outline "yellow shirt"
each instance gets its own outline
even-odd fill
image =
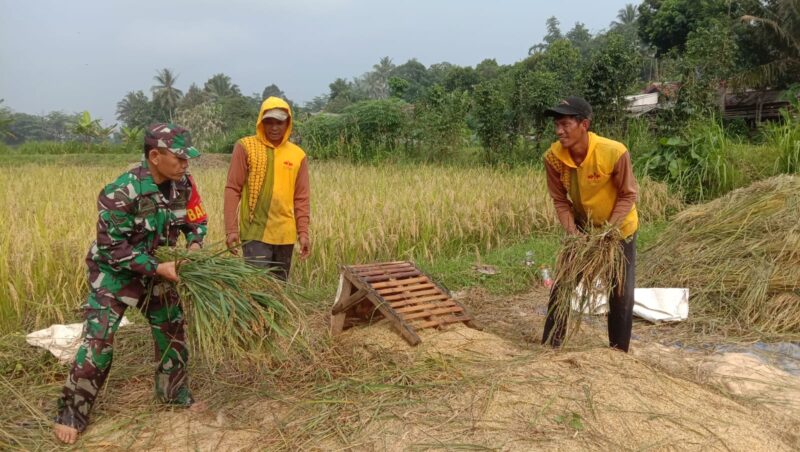
[[[636,185],[630,169],[630,157],[625,146],[621,143],[597,135],[589,131],[589,143],[586,156],[580,166],[575,165],[569,152],[558,142],[553,143],[544,156],[548,171],[548,177],[555,176],[560,184],[547,184],[558,211],[568,206],[579,220],[589,221],[594,225],[599,226],[611,220],[615,214],[620,214],[619,209],[626,209],[630,205],[629,211],[623,212],[624,216],[619,225],[622,236],[626,238],[633,234],[638,228],[638,215],[635,203],[637,194]]]

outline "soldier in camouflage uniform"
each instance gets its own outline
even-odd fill
[[[175,262],[159,263],[153,254],[159,246],[175,246],[181,231],[190,249],[200,248],[207,230],[207,219],[194,182],[188,172],[188,159],[199,156],[199,151],[191,146],[189,131],[171,124],[155,124],[146,131],[143,161],[103,189],[98,198],[97,238],[86,258],[91,292],[83,308],[85,315],[85,336],[77,354],[58,402],[55,430],[56,435],[62,442],[73,443],[86,427],[93,403],[109,372],[113,354],[113,339],[127,306],[137,306],[151,324],[157,367],[155,373],[155,396],[163,402],[188,407],[194,403],[186,377],[187,355],[184,332],[184,317],[178,297],[171,282],[178,281]]]

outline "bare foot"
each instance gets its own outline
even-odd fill
[[[73,444],[76,442],[78,435],[78,430],[72,427],[65,425],[56,423],[54,426],[54,433],[57,438],[62,442],[68,444]]]
[[[208,410],[207,404],[203,401],[196,401],[187,409],[191,412],[200,413],[204,412]]]

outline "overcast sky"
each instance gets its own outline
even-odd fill
[[[441,62],[473,66],[486,58],[495,58],[499,64],[510,64],[525,57],[530,46],[542,41],[547,17],[557,16],[565,33],[577,22],[582,22],[594,34],[608,27],[621,7],[636,0],[578,0],[556,1],[532,0],[416,0],[394,1],[342,0],[287,0],[283,2],[248,0],[134,0],[0,0],[0,96],[13,111],[40,114],[59,109],[68,113],[88,110],[108,124],[115,122],[115,105],[128,91],[141,90],[149,94],[156,70],[167,67],[178,73],[177,87],[185,91],[193,81],[201,87],[210,76],[223,71],[247,96],[272,83],[277,84],[290,99],[301,104],[328,91],[328,84],[338,77],[351,79],[368,71],[382,56],[388,56],[398,65],[414,57],[427,66]]]

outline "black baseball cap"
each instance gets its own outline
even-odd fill
[[[580,116],[589,119],[592,117],[592,107],[587,101],[580,97],[574,96],[570,96],[559,101],[558,104],[544,111],[544,116],[548,117],[569,116]]]

